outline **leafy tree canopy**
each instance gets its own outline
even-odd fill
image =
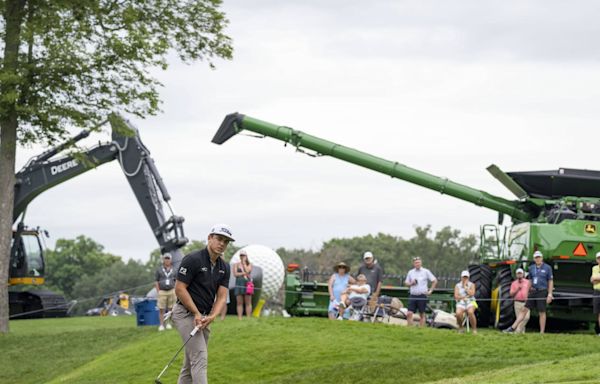
[[[29,0],[0,1],[0,9],[5,9],[5,19],[0,21],[1,49],[18,47],[16,73],[0,72],[0,83],[12,86],[13,90],[0,96],[0,115],[10,114],[15,103],[19,125],[18,138],[22,143],[51,142],[64,135],[66,126],[93,128],[115,110],[134,114],[141,117],[156,113],[159,106],[158,81],[152,77],[152,69],[167,69],[167,57],[173,51],[185,62],[206,60],[211,67],[215,58],[232,58],[231,40],[223,33],[228,21],[219,9],[220,0],[202,0],[192,1],[170,0],[120,1],[110,0],[59,0],[51,1]],[[10,34],[11,21],[18,22],[19,34]]]
[[[75,240],[58,239],[54,250],[50,250],[46,252],[46,276],[47,282],[50,288],[59,290],[69,298],[73,298],[73,289],[77,282],[94,275],[99,271],[109,266],[121,261],[121,257],[104,252],[104,247],[93,240],[84,236],[78,236]]]
[[[277,252],[286,263],[294,262],[318,272],[331,273],[334,265],[342,260],[352,267],[352,272],[356,272],[362,262],[362,258],[365,251],[371,251],[377,260],[384,268],[386,274],[395,275],[405,275],[412,266],[412,258],[419,255],[423,260],[424,265],[438,276],[443,277],[455,277],[471,263],[477,259],[478,242],[476,236],[472,235],[462,236],[459,230],[445,227],[434,234],[430,226],[421,227],[417,226],[415,230],[415,236],[409,239],[405,239],[382,233],[357,237],[341,239],[337,238],[325,242],[319,251],[278,249]]]
[[[73,288],[73,297],[80,300],[74,310],[74,314],[82,314],[88,309],[96,306],[103,296],[117,292],[123,292],[135,296],[143,296],[154,287],[154,271],[149,269],[141,262],[134,260],[130,260],[125,264],[121,259],[119,261],[107,267],[100,270],[92,276],[79,280]]]
[[[184,256],[189,254],[198,250],[204,249],[206,246],[206,242],[198,240],[192,240],[187,244],[181,250]],[[155,248],[150,254],[149,261],[145,264],[150,268],[156,268],[161,265],[161,252],[159,248]],[[240,248],[230,244],[227,249],[223,257],[226,261],[230,260],[233,255]]]

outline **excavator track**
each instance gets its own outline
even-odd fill
[[[62,295],[50,291],[42,290],[37,291],[9,291],[10,319],[17,319],[50,318],[63,317],[68,316],[68,304]]]

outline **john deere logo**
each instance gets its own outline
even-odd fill
[[[596,232],[596,225],[592,224],[586,224],[584,229],[586,233],[595,234]]]

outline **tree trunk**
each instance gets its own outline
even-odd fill
[[[12,237],[12,219],[14,203],[15,169],[16,146],[18,119],[16,105],[19,89],[18,61],[21,27],[26,0],[8,0],[5,4],[4,16],[6,29],[4,54],[0,85],[0,181],[0,333],[7,333],[9,329],[9,312],[8,285],[11,241]]]

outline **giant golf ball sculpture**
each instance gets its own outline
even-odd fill
[[[284,265],[280,257],[275,251],[268,247],[261,245],[249,245],[242,248],[235,253],[230,261],[231,268],[230,289],[230,296],[231,302],[228,308],[228,313],[232,314],[236,313],[236,299],[233,294],[235,283],[235,278],[233,274],[234,265],[240,261],[239,254],[241,250],[246,250],[249,260],[253,266],[252,277],[255,283],[255,292],[253,296],[253,308],[257,304],[260,299],[268,300],[270,298],[276,296],[283,283],[285,270]]]

